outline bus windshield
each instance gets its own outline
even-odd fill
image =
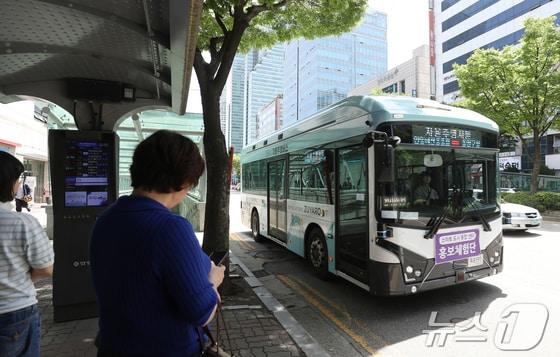
[[[416,225],[424,227],[430,224],[430,220],[442,215],[444,211],[447,218],[443,224],[456,224],[480,219],[480,215],[487,216],[500,212],[497,202],[496,177],[496,151],[477,149],[421,148],[410,145],[401,145],[395,150],[394,182],[386,183],[378,183],[378,194],[377,201],[379,218],[399,223]],[[431,158],[435,158],[435,165],[429,162]]]

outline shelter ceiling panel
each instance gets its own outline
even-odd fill
[[[0,75],[5,86],[15,83],[24,83],[51,80],[61,78],[82,77],[124,82],[132,84],[138,89],[142,89],[149,92],[154,93],[155,89],[155,79],[149,69],[130,66],[126,62],[97,59],[93,57],[73,55],[31,54],[13,54],[9,55],[0,55],[0,60],[4,65],[0,67]],[[160,85],[160,93],[162,97],[170,97],[171,87],[167,84],[163,85],[159,79]]]
[[[144,13],[142,0],[96,0],[94,3],[95,8],[99,9],[105,12],[114,14],[119,17],[125,18],[138,23],[145,23],[146,18]],[[154,31],[159,31],[167,34],[169,30],[169,1],[151,0],[146,0],[151,26]],[[92,6],[92,0],[72,0],[73,3],[82,5],[87,7]]]
[[[54,55],[50,54],[33,54],[28,53],[24,54],[4,54],[0,55],[0,63],[2,63],[2,66],[0,66],[0,77],[2,77],[2,84],[10,84],[6,79],[10,76],[26,70],[26,69],[36,67],[37,65],[54,57]]]
[[[57,45],[54,50],[59,51],[63,48],[78,50],[83,50],[100,55],[152,62],[152,56],[150,48],[150,40],[144,21],[139,22],[136,27],[130,23],[118,22],[115,16],[109,13],[104,17],[78,11],[73,8],[56,5],[39,1],[21,0],[1,9],[3,20],[0,24],[0,41],[4,42],[4,50],[8,52],[12,43],[34,44],[39,52],[53,50],[39,46]],[[159,44],[160,62],[162,67],[169,67],[167,49]],[[143,13],[142,2],[139,6]],[[91,2],[97,6],[99,2]]]

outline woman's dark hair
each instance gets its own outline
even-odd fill
[[[198,148],[194,142],[186,137],[175,132],[164,130],[159,130],[140,143],[134,151],[132,164],[130,168],[132,187],[162,193],[168,193],[182,190],[187,185],[193,187],[197,185],[198,181],[204,170],[205,165]]]
[[[16,158],[10,154],[4,151],[0,151],[0,202],[6,202],[14,200],[14,194],[13,189],[16,182],[24,171],[24,167],[22,163]]]

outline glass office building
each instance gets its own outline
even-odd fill
[[[271,102],[275,98],[282,93],[282,83],[284,52],[284,44],[278,44],[272,48],[255,51],[250,64],[248,75],[247,101],[247,114],[245,120],[245,146],[261,139],[257,137],[257,116],[260,110]]]
[[[283,125],[287,126],[304,119],[321,109],[346,97],[350,90],[387,71],[387,17],[384,13],[368,10],[361,23],[350,32],[338,36],[334,36],[312,40],[298,39],[287,44],[285,51],[283,87],[284,100],[283,115]]]
[[[257,118],[258,112],[275,98],[282,93],[282,83],[284,48],[284,44],[278,44],[270,49],[252,50],[245,54],[237,54],[234,60],[228,83],[222,94],[221,103],[221,113],[224,120],[225,133],[228,133],[228,141],[236,153],[240,152],[243,146],[250,144],[257,140]]]
[[[526,18],[531,17],[541,18],[555,15],[560,24],[560,0],[524,0],[520,1],[502,0],[482,0],[478,1],[464,0],[444,0],[436,2],[434,8],[436,18],[435,25],[436,47],[436,90],[437,100],[447,103],[451,103],[459,99],[459,85],[452,69],[453,63],[464,64],[476,48],[492,48],[501,49],[506,46],[518,43],[524,32],[523,23]]]
[[[244,119],[246,108],[246,63],[251,54],[244,55],[238,54],[235,58],[233,63],[228,87],[229,93],[223,93],[222,97],[226,95],[229,97],[223,103],[228,106],[226,124],[229,129],[229,145],[234,147],[234,153],[240,153],[244,143]]]

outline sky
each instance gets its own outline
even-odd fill
[[[424,44],[428,44],[429,29],[428,28],[428,0],[369,0],[369,6],[374,9],[379,10],[386,13],[388,26],[387,32],[388,52],[388,69],[392,68],[412,58],[412,51],[416,48]]]

